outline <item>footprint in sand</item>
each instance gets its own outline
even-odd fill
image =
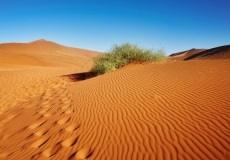
[[[37,148],[45,144],[50,138],[50,137],[43,136],[45,137],[42,137],[36,141],[31,144],[32,149],[33,148]]]
[[[64,114],[67,114],[65,115],[70,114],[74,112],[72,109],[67,109],[69,110],[64,111]]]
[[[70,117],[65,117],[57,121],[57,124],[62,125],[69,121],[70,119]]]
[[[5,160],[3,159],[7,159],[5,158],[9,156],[13,153],[6,152],[2,152],[4,153],[0,153],[0,159]]]
[[[45,123],[47,121],[41,121],[36,123],[35,123],[29,126],[28,127],[28,128],[33,129],[37,128],[38,127],[39,127]]]
[[[78,129],[80,126],[79,124],[73,124],[69,125],[66,129],[65,127],[65,131],[70,132],[72,132]]]
[[[40,114],[44,114],[48,112],[49,111],[51,110],[47,108],[45,109],[43,109],[38,112]]]
[[[63,147],[69,147],[74,145],[74,143],[75,145],[79,137],[79,135],[77,135],[73,134],[73,135],[67,138],[61,143]]]
[[[82,160],[90,157],[93,153],[92,149],[90,147],[87,147],[83,148],[79,150],[75,153],[72,155],[70,159],[75,160]]]
[[[49,148],[42,152],[42,155],[48,158],[49,157],[51,157],[55,155],[62,147],[63,146],[59,143],[58,143],[54,146]]]
[[[37,132],[34,133],[35,136],[40,136],[45,135],[48,131],[47,127],[46,129],[42,129],[37,131]]]
[[[71,105],[69,104],[65,104],[60,108],[64,110],[65,110],[69,108]]]

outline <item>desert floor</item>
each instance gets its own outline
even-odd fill
[[[203,159],[217,159],[226,160],[230,158],[230,59],[218,59],[214,60],[173,61],[159,64],[131,64],[117,71],[82,81],[77,74],[86,71],[89,67],[83,68],[67,66],[61,67],[46,65],[40,65],[0,64],[0,159],[7,160],[47,159],[60,160],[70,159],[125,160],[143,159],[147,160],[174,159]]]

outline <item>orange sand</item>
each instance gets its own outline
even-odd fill
[[[193,49],[185,51],[172,54],[168,57],[170,60],[183,60],[191,56],[206,50],[203,49]]]
[[[90,69],[91,65],[91,59],[95,56],[100,54],[102,54],[98,52],[81,49],[68,47],[52,42],[44,40],[40,40],[29,43],[16,43],[0,44],[0,64],[21,65],[39,66],[60,67],[68,67],[86,70]]]
[[[138,159],[209,159],[230,159],[230,59],[219,59],[217,60],[198,60],[169,62],[161,64],[133,64],[114,72],[83,81],[66,76],[76,73],[76,69],[66,65],[56,63],[54,67],[45,64],[41,66],[27,64],[18,69],[18,63],[13,66],[5,63],[0,71],[1,84],[0,97],[0,158],[5,160],[46,159],[62,160],[69,159],[89,159],[108,160],[117,159],[121,160]],[[87,70],[87,66],[81,70]]]
[[[172,54],[167,58],[170,60],[203,60],[209,59],[207,60],[214,59],[230,59],[230,45],[224,45],[226,46],[221,46],[205,50],[203,49],[193,49],[185,51]]]

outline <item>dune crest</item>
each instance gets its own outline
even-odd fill
[[[224,45],[226,46],[221,46],[209,49],[193,49],[185,51],[172,54],[168,56],[168,59],[171,60],[202,60],[219,59],[230,59],[230,45]]]
[[[87,70],[90,68],[92,62],[92,58],[98,55],[102,54],[103,53],[88,50],[69,47],[65,46],[49,41],[42,39],[40,40],[35,41],[28,43],[10,43],[0,44],[0,64],[9,65],[18,65],[18,67],[26,65],[32,66],[59,67],[70,67],[81,68]]]
[[[196,49],[195,48],[185,51],[180,52],[169,55],[168,59],[169,58],[171,60],[185,60],[186,58],[198,53],[203,52],[201,51],[205,51],[205,49]]]

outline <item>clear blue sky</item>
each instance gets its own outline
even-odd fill
[[[64,45],[100,51],[108,51],[113,44],[119,44],[125,42],[129,42],[137,44],[143,47],[156,49],[163,48],[168,54],[185,50],[192,48],[210,48],[222,45],[230,44],[230,0],[153,0],[149,1],[145,0],[0,0],[0,43],[11,42],[27,42],[42,38],[59,43]]]

